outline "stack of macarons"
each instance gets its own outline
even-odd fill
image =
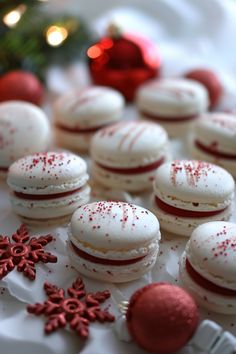
[[[136,101],[137,107],[141,118],[151,120],[162,125],[167,131],[170,137],[175,138],[186,135],[197,119],[199,115],[207,111],[209,104],[208,93],[205,87],[198,82],[187,79],[162,79],[160,80],[153,80],[142,85],[137,92]]]
[[[153,213],[141,207],[129,203],[108,201],[101,201],[84,205],[77,209],[74,213],[72,217],[69,229],[68,252],[72,263],[77,270],[81,273],[92,278],[104,281],[117,283],[130,281],[138,278],[150,270],[155,264],[158,254],[160,238],[159,222]]]
[[[11,190],[11,202],[13,211],[27,224],[38,225],[57,224],[69,221],[71,215],[79,206],[88,202],[90,193],[90,188],[87,183],[88,179],[86,164],[83,159],[69,152],[49,152],[45,153],[40,153],[29,155],[18,160],[10,166],[8,176],[7,182]]]
[[[187,289],[195,298],[198,303],[209,310],[230,315],[236,314],[236,269],[235,265],[236,255],[236,224],[230,222],[220,221],[215,221],[202,224],[194,230],[183,254],[180,263],[180,276],[183,284]]]
[[[46,151],[48,149],[50,141],[50,127],[49,122],[44,112],[38,107],[32,104],[21,101],[8,101],[0,104],[0,177],[6,177],[10,165],[17,159],[29,154]]]
[[[201,161],[193,160],[177,160],[163,164],[157,171],[154,184],[154,204],[153,209],[159,220],[162,228],[168,232],[183,236],[189,237],[195,227],[205,222],[213,220],[229,220],[232,214],[233,201],[235,185],[233,177],[224,169],[216,165]]]
[[[148,122],[132,121],[128,121],[115,124],[103,129],[96,133],[92,140],[91,147],[92,168],[93,176],[98,182],[107,187],[122,189],[126,191],[139,192],[152,187],[152,183],[154,178],[156,169],[162,164],[170,159],[170,152],[168,138],[166,131],[160,125]]]
[[[87,152],[89,149],[91,139],[96,131],[103,127],[118,121],[122,118],[122,116],[124,105],[124,97],[117,91],[108,87],[92,86],[80,90],[71,92],[59,98],[54,105],[54,116],[55,136],[57,145],[76,151],[83,152]]]

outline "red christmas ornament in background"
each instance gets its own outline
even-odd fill
[[[109,29],[109,35],[100,39],[100,41],[93,45],[86,51],[89,59],[89,66],[91,77],[95,84],[113,87],[121,92],[125,97],[129,101],[133,100],[136,89],[145,81],[159,75],[160,65],[160,58],[155,45],[150,41],[145,38],[132,34],[123,34],[117,26],[111,25]]]
[[[42,102],[43,92],[44,91],[43,86],[36,76],[29,72],[18,70],[14,71],[11,71],[5,74],[0,77],[0,102],[12,100],[18,100],[27,101],[32,103],[38,105]]]
[[[215,107],[218,103],[221,97],[223,92],[223,88],[219,78],[212,70],[206,69],[195,69],[190,71],[185,74],[185,77],[196,81],[200,83],[205,86],[205,87],[208,91],[210,102],[210,107],[211,109]]]

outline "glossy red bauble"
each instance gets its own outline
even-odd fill
[[[145,81],[159,75],[160,65],[160,58],[155,45],[145,38],[131,34],[123,34],[115,37],[105,37],[88,49],[87,53],[89,60],[89,68],[92,79],[95,84],[113,87],[121,92],[125,97],[129,101],[133,100],[136,89]]]
[[[16,71],[11,71],[5,74],[0,77],[0,102],[12,100],[20,100],[30,102],[39,106],[42,101],[43,93],[43,86],[36,76],[29,72],[18,70]]]
[[[185,74],[185,77],[196,81],[200,83],[205,86],[208,92],[210,101],[210,108],[214,108],[218,103],[220,99],[223,92],[223,89],[219,78],[212,70],[206,69],[195,69],[190,71]]]

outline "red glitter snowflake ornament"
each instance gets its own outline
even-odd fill
[[[4,278],[4,277],[16,267],[18,272],[23,272],[24,276],[31,280],[34,280],[36,276],[35,264],[39,262],[48,263],[57,263],[57,257],[48,252],[45,252],[44,247],[54,239],[50,234],[38,237],[31,237],[30,239],[29,233],[25,225],[22,224],[12,236],[13,243],[8,236],[0,235],[0,279]]]
[[[58,287],[46,282],[44,285],[45,292],[49,298],[42,304],[38,303],[27,306],[27,311],[38,316],[44,314],[48,319],[45,325],[45,333],[49,334],[60,328],[64,328],[68,324],[70,324],[70,329],[77,333],[82,339],[86,339],[89,334],[89,323],[97,320],[102,323],[105,322],[113,322],[116,318],[106,310],[100,309],[100,304],[110,297],[110,292],[107,290],[102,292],[90,293],[86,294],[85,286],[81,278],[78,278],[67,291],[69,297],[66,297],[64,289]]]

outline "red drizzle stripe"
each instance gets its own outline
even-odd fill
[[[157,115],[155,114],[151,114],[143,111],[139,112],[145,117],[155,121],[158,121],[166,123],[173,123],[173,122],[177,123],[185,121],[187,121],[195,119],[199,116],[195,114],[194,115],[182,116],[170,116],[172,117],[165,116],[167,117]]]
[[[107,259],[101,258],[94,256],[91,255],[78,248],[71,242],[70,242],[73,249],[79,257],[80,257],[86,260],[90,261],[94,263],[106,265],[116,266],[120,266],[134,264],[142,260],[146,256],[142,256],[134,259],[120,260]]]
[[[197,140],[194,141],[196,147],[206,153],[214,156],[217,157],[232,160],[230,159],[235,160],[236,158],[236,154],[231,154],[218,151],[210,147],[206,146]]]
[[[230,296],[236,296],[236,290],[233,290],[219,286],[213,283],[205,278],[197,272],[196,271],[192,266],[188,260],[187,258],[186,261],[186,268],[187,272],[192,279],[200,286],[210,291],[221,295]]]
[[[164,163],[165,159],[163,156],[161,159],[149,165],[139,167],[129,168],[118,168],[108,167],[101,164],[97,163],[96,164],[103,169],[108,171],[111,172],[122,174],[138,174],[142,173],[149,172],[158,168],[162,164]]]
[[[40,195],[32,194],[28,194],[14,191],[14,195],[19,198],[21,199],[32,200],[44,200],[55,199],[63,197],[74,194],[74,193],[78,192],[81,188],[81,187],[74,190],[65,192],[52,194],[48,194],[44,195],[45,194]]]
[[[176,216],[184,217],[189,218],[197,218],[213,216],[219,214],[224,211],[227,207],[223,209],[215,211],[198,211],[186,210],[174,207],[164,202],[156,196],[155,199],[156,204],[160,209],[169,214]]]
[[[66,131],[72,133],[78,133],[76,134],[82,133],[80,134],[88,133],[92,133],[97,131],[102,128],[107,126],[109,124],[100,125],[102,126],[93,127],[85,129],[76,127],[69,127],[62,124],[57,123],[56,126],[58,129]]]

